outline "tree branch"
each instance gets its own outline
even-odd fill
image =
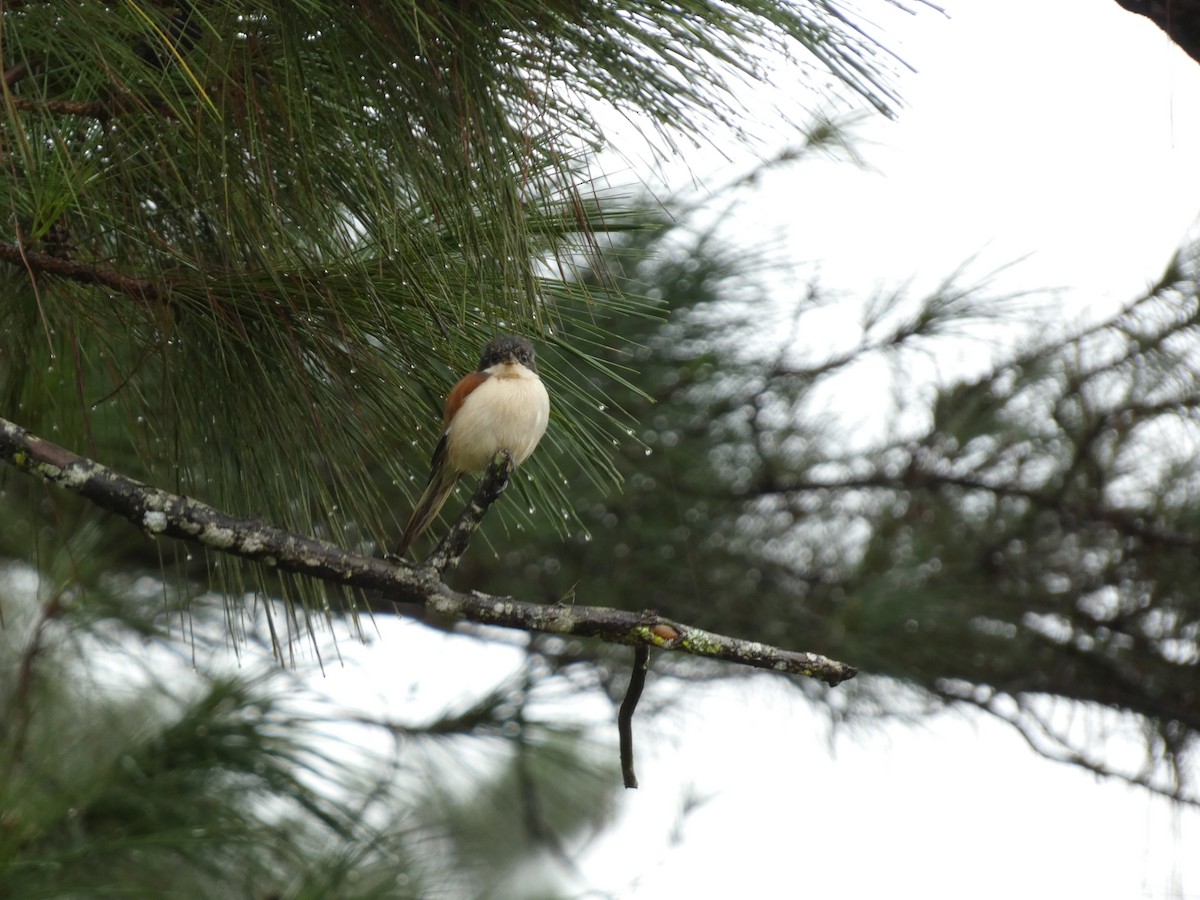
[[[28,61],[23,60],[4,70],[4,85],[10,88],[22,79],[31,73],[32,69]]]
[[[78,283],[101,286],[123,293],[141,302],[160,303],[164,301],[167,293],[166,285],[152,279],[126,275],[111,269],[90,263],[36,251],[20,245],[0,244],[0,259],[21,267],[33,276],[39,273],[61,277]]]
[[[106,121],[114,115],[116,111],[113,105],[102,101],[82,101],[58,99],[36,99],[16,95],[9,97],[9,103],[12,109],[20,111],[45,113],[53,115],[69,115]]]
[[[0,418],[0,459],[27,473],[83,496],[98,506],[127,519],[152,537],[164,536],[203,544],[211,549],[285,571],[367,591],[365,607],[375,613],[394,614],[398,603],[418,604],[439,615],[523,631],[596,638],[611,643],[663,649],[790,674],[816,678],[834,686],[858,674],[856,668],[814,653],[788,650],[708,632],[661,617],[653,611],[630,612],[602,607],[545,605],[477,592],[458,592],[443,583],[439,570],[427,565],[415,567],[351,553],[331,543],[293,534],[255,520],[234,517],[199,501],[151,487],[28,433],[16,424]]]
[[[471,536],[478,528],[491,505],[497,500],[506,489],[516,465],[509,451],[501,451],[486,471],[471,499],[451,528],[424,565],[432,568],[440,574],[456,567],[467,549]]]
[[[149,99],[138,99],[114,92],[108,99],[85,101],[57,98],[37,98],[11,94],[6,101],[12,110],[60,116],[75,116],[105,122],[134,111],[148,112],[169,120],[178,120],[178,114],[165,102],[155,102]],[[27,69],[19,69],[19,64],[5,73],[6,82],[11,85],[15,81],[25,76]]]
[[[997,497],[1023,499],[1040,508],[1062,515],[1069,514],[1109,526],[1117,531],[1152,544],[1190,549],[1200,548],[1200,535],[1146,523],[1149,513],[1106,506],[1100,501],[1080,503],[1050,488],[1039,489],[914,466],[898,477],[879,470],[865,475],[831,479],[779,478],[767,470],[761,478],[742,489],[692,489],[699,496],[728,501],[748,501],[763,497],[784,497],[823,492],[843,492],[856,490],[889,491],[901,494],[922,491],[933,494],[952,489],[989,493]]]
[[[1183,784],[1167,785],[1154,778],[1154,770],[1140,773],[1119,771],[1109,766],[1100,759],[1075,748],[1067,738],[1055,732],[1048,722],[1038,715],[1022,696],[989,689],[983,697],[976,686],[961,691],[948,682],[938,686],[937,692],[946,699],[975,707],[994,716],[1014,728],[1034,752],[1046,759],[1079,767],[1101,777],[1116,779],[1142,788],[1177,803],[1185,804],[1194,808],[1200,807],[1200,799],[1185,792]],[[1004,702],[1006,698],[1014,702],[1016,707],[1015,712]]]
[[[31,706],[35,673],[35,664],[45,647],[47,627],[60,617],[63,611],[62,592],[57,590],[43,605],[21,655],[15,682],[10,700],[9,720],[0,727],[0,732],[10,745],[10,753],[5,768],[5,779],[10,778],[21,763],[26,747],[26,741],[31,721]]]

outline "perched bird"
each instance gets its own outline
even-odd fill
[[[477,371],[466,375],[451,391],[446,402],[441,435],[433,454],[428,484],[417,503],[399,542],[397,555],[403,555],[415,540],[432,523],[462,474],[482,472],[500,451],[508,451],[518,466],[531,455],[547,428],[549,416],[549,396],[537,373],[534,348],[530,341],[521,336],[505,335],[494,339],[484,347]]]

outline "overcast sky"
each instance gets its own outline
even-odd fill
[[[879,0],[862,0],[886,31],[881,38],[919,72],[897,79],[906,104],[894,121],[874,116],[853,127],[866,167],[808,161],[768,174],[751,202],[730,210],[729,237],[760,247],[764,233],[787,237],[791,260],[819,266],[823,279],[840,287],[865,289],[925,277],[932,283],[971,257],[982,256],[979,270],[1030,258],[1010,276],[1022,287],[1069,287],[1079,303],[1125,299],[1157,274],[1200,208],[1200,69],[1150,22],[1103,0],[949,0],[945,17],[925,8],[916,15],[901,14]],[[669,159],[662,168],[673,187],[715,188],[754,165],[756,151],[723,143]],[[789,85],[780,71],[778,90],[746,92],[762,140],[756,154],[765,157],[796,141],[781,116],[804,122],[803,104],[812,102],[803,83]],[[638,130],[612,122],[613,143],[633,156],[638,175],[645,174]]]

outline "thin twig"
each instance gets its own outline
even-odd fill
[[[153,103],[113,93],[109,99],[85,101],[57,98],[42,99],[13,95],[7,99],[11,108],[18,111],[95,119],[99,122],[105,122],[134,110],[150,112],[165,119],[177,120],[178,114],[164,102]]]
[[[10,719],[11,732],[7,738],[11,746],[9,758],[6,765],[5,778],[10,778],[14,770],[20,765],[25,747],[25,742],[32,716],[32,698],[35,673],[35,664],[44,649],[46,632],[51,623],[59,618],[63,611],[62,596],[60,592],[55,592],[42,607],[22,654],[11,698]]]
[[[160,303],[166,299],[168,287],[164,282],[149,278],[126,275],[111,269],[91,263],[37,251],[18,245],[0,243],[0,259],[25,269],[31,276],[41,274],[56,276],[79,283],[105,287],[125,294],[141,302]]]
[[[13,65],[4,71],[4,83],[7,87],[11,87],[31,72],[31,67],[28,62],[23,60]]]
[[[634,661],[626,694],[618,712],[618,720],[620,759],[624,787],[628,789],[636,789],[638,784],[634,769],[632,718],[645,685],[649,663],[649,649],[644,646],[636,646],[634,653]]]
[[[1076,749],[1062,736],[1054,733],[1048,724],[1037,717],[1020,695],[1008,694],[997,691],[982,699],[968,691],[958,691],[942,686],[937,691],[948,699],[975,707],[1012,726],[1034,752],[1048,760],[1079,767],[1100,777],[1116,779],[1139,787],[1177,803],[1200,809],[1200,798],[1185,794],[1182,784],[1172,788],[1155,781],[1152,772],[1140,774],[1115,771],[1096,758]],[[1017,712],[1008,712],[999,701],[1005,697],[1016,700]]]
[[[106,121],[115,113],[112,104],[101,101],[83,101],[60,99],[37,99],[21,96],[10,96],[9,102],[12,109],[28,112],[40,112],[55,115],[69,115]]]

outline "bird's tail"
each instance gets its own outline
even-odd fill
[[[448,472],[444,468],[432,477],[417,503],[404,530],[396,552],[396,556],[403,556],[412,544],[430,525],[450,495],[458,479],[458,473]]]

